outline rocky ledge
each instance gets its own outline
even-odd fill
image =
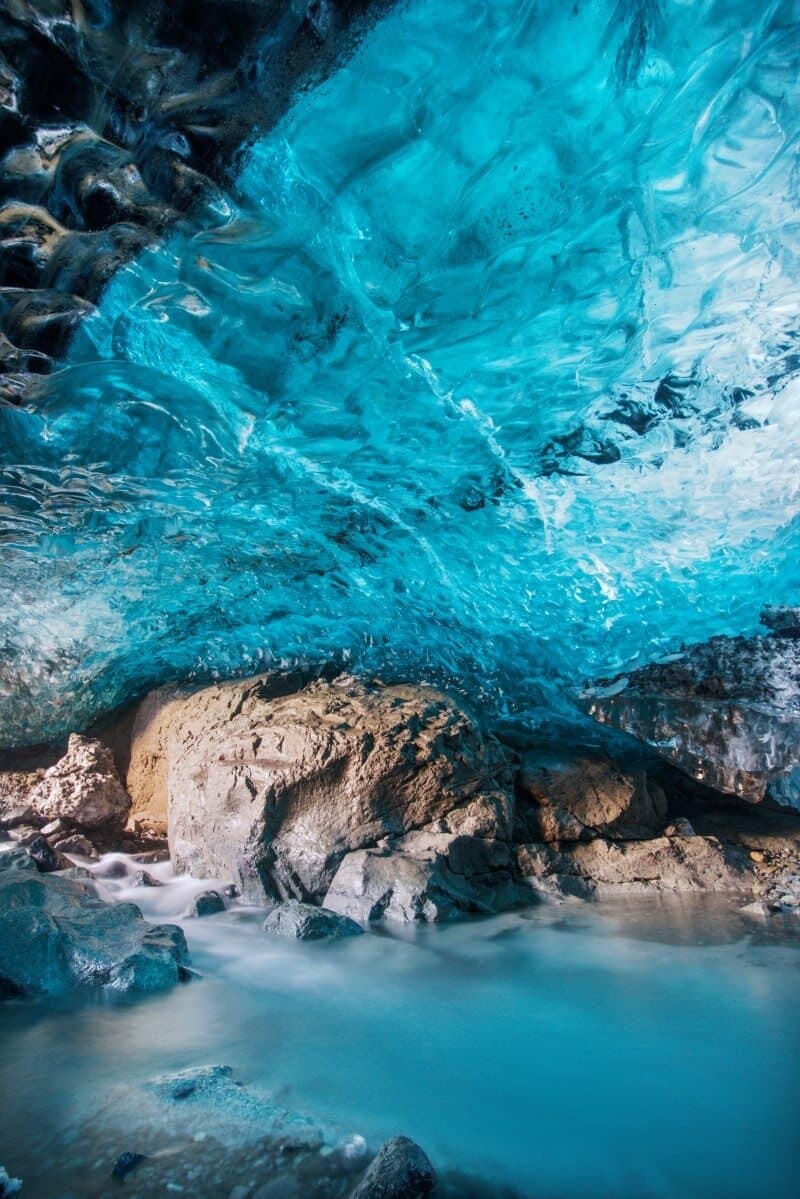
[[[680,653],[622,676],[599,681],[584,693],[585,706],[594,719],[634,735],[688,775],[721,793],[753,803],[769,802],[800,809],[800,608],[765,608],[760,619],[772,632],[763,636],[718,637],[684,648]]]
[[[0,12],[0,136],[6,151],[0,163],[0,398],[16,404],[33,395],[37,377],[52,368],[113,274],[178,222],[219,223],[231,215],[225,189],[238,153],[258,131],[280,118],[297,89],[323,77],[355,41],[370,11],[385,7],[388,0],[319,0],[289,4],[248,0],[220,3],[215,0],[147,0],[133,5],[120,0],[7,0]]]
[[[692,780],[675,748],[608,739],[606,748],[540,746],[519,757],[448,694],[422,684],[391,684],[344,675],[306,679],[276,673],[194,689],[161,687],[96,739],[72,735],[63,756],[44,769],[0,773],[0,820],[45,870],[58,870],[80,842],[122,848],[145,829],[165,833],[174,868],[229,884],[197,898],[194,915],[222,913],[236,894],[269,908],[264,931],[293,939],[337,941],[381,921],[434,922],[472,914],[491,914],[540,900],[713,892],[754,913],[800,913],[800,816],[791,808],[778,808],[770,796],[786,793],[787,779],[759,732],[766,717],[767,672],[773,715],[791,713],[798,701],[788,666],[799,644],[785,611],[773,635],[741,641],[748,654],[736,668],[736,703],[733,699],[734,641],[722,637],[686,651],[679,662],[657,664],[621,681],[596,705],[623,701],[632,712],[637,695],[652,699],[661,683],[661,722],[678,709],[693,678],[692,710],[712,711],[703,725],[693,724],[692,760],[702,760],[705,780],[749,746],[748,795],[760,804]],[[779,720],[772,737],[787,749],[780,765],[792,770],[788,734]],[[712,697],[700,700],[700,669],[718,680]],[[724,734],[722,704],[737,711]]]
[[[101,988],[111,993],[152,992],[171,986],[189,976],[189,958],[184,934],[177,925],[148,925],[136,905],[101,901],[85,872],[41,873],[31,855],[19,849],[0,852],[0,994],[6,996],[55,994],[82,987]]]

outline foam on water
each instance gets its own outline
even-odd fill
[[[575,683],[711,633],[753,629],[761,602],[797,599],[800,421],[798,170],[800,11],[797,2],[642,0],[630,5],[411,0],[378,24],[356,56],[321,88],[300,97],[281,125],[251,149],[238,182],[237,207],[221,226],[179,236],[116,279],[67,368],[52,377],[33,409],[0,411],[2,741],[36,741],[167,677],[255,671],[277,661],[341,659],[362,668],[453,683],[494,713],[568,712]]]

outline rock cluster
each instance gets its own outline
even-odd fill
[[[219,223],[231,212],[223,190],[238,150],[257,130],[275,123],[297,88],[323,76],[349,47],[369,10],[381,7],[381,0],[328,0],[288,5],[242,0],[232,4],[206,0],[145,0],[137,4],[108,0],[75,4],[68,0],[9,0],[0,11],[0,138],[8,149],[0,164],[0,398],[19,403],[34,391],[36,376],[50,370],[114,273],[179,221]]]
[[[48,768],[24,772],[0,772],[0,829],[15,830],[17,838],[33,855],[50,853],[53,858],[51,869],[58,869],[56,854],[70,853],[92,857],[95,844],[105,845],[119,839],[128,817],[131,800],[118,774],[111,750],[96,739],[73,734],[62,757]]]
[[[78,987],[97,987],[117,993],[157,991],[173,985],[186,976],[189,960],[185,937],[178,926],[147,924],[135,904],[109,904],[99,899],[91,883],[53,873],[41,874],[32,857],[22,849],[0,852],[0,995],[57,994]]]

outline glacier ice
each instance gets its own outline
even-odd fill
[[[41,741],[166,678],[251,672],[277,662],[324,661],[452,685],[499,718],[576,720],[573,695],[587,676],[614,673],[711,633],[755,630],[760,605],[797,599],[800,424],[800,4],[791,2],[651,0],[617,3],[410,0],[380,21],[352,59],[321,86],[300,96],[280,126],[249,149],[225,223],[178,234],[117,277],[60,370],[27,408],[0,408],[0,743]]]

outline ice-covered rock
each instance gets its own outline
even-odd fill
[[[737,637],[719,636],[689,647],[665,661],[657,662],[610,680],[602,680],[584,693],[584,701],[592,717],[637,736],[690,776],[717,790],[757,804],[768,798],[784,806],[800,808],[800,648],[800,640],[793,633],[797,620],[797,609],[771,609],[765,615],[774,633],[765,636]]]
[[[23,849],[0,853],[0,992],[7,994],[60,993],[76,987],[101,987],[111,992],[156,991],[179,982],[190,960],[182,929],[171,925],[154,926],[145,922],[139,909],[131,903],[109,904],[99,898],[92,884],[56,874],[40,875],[32,858]]]

